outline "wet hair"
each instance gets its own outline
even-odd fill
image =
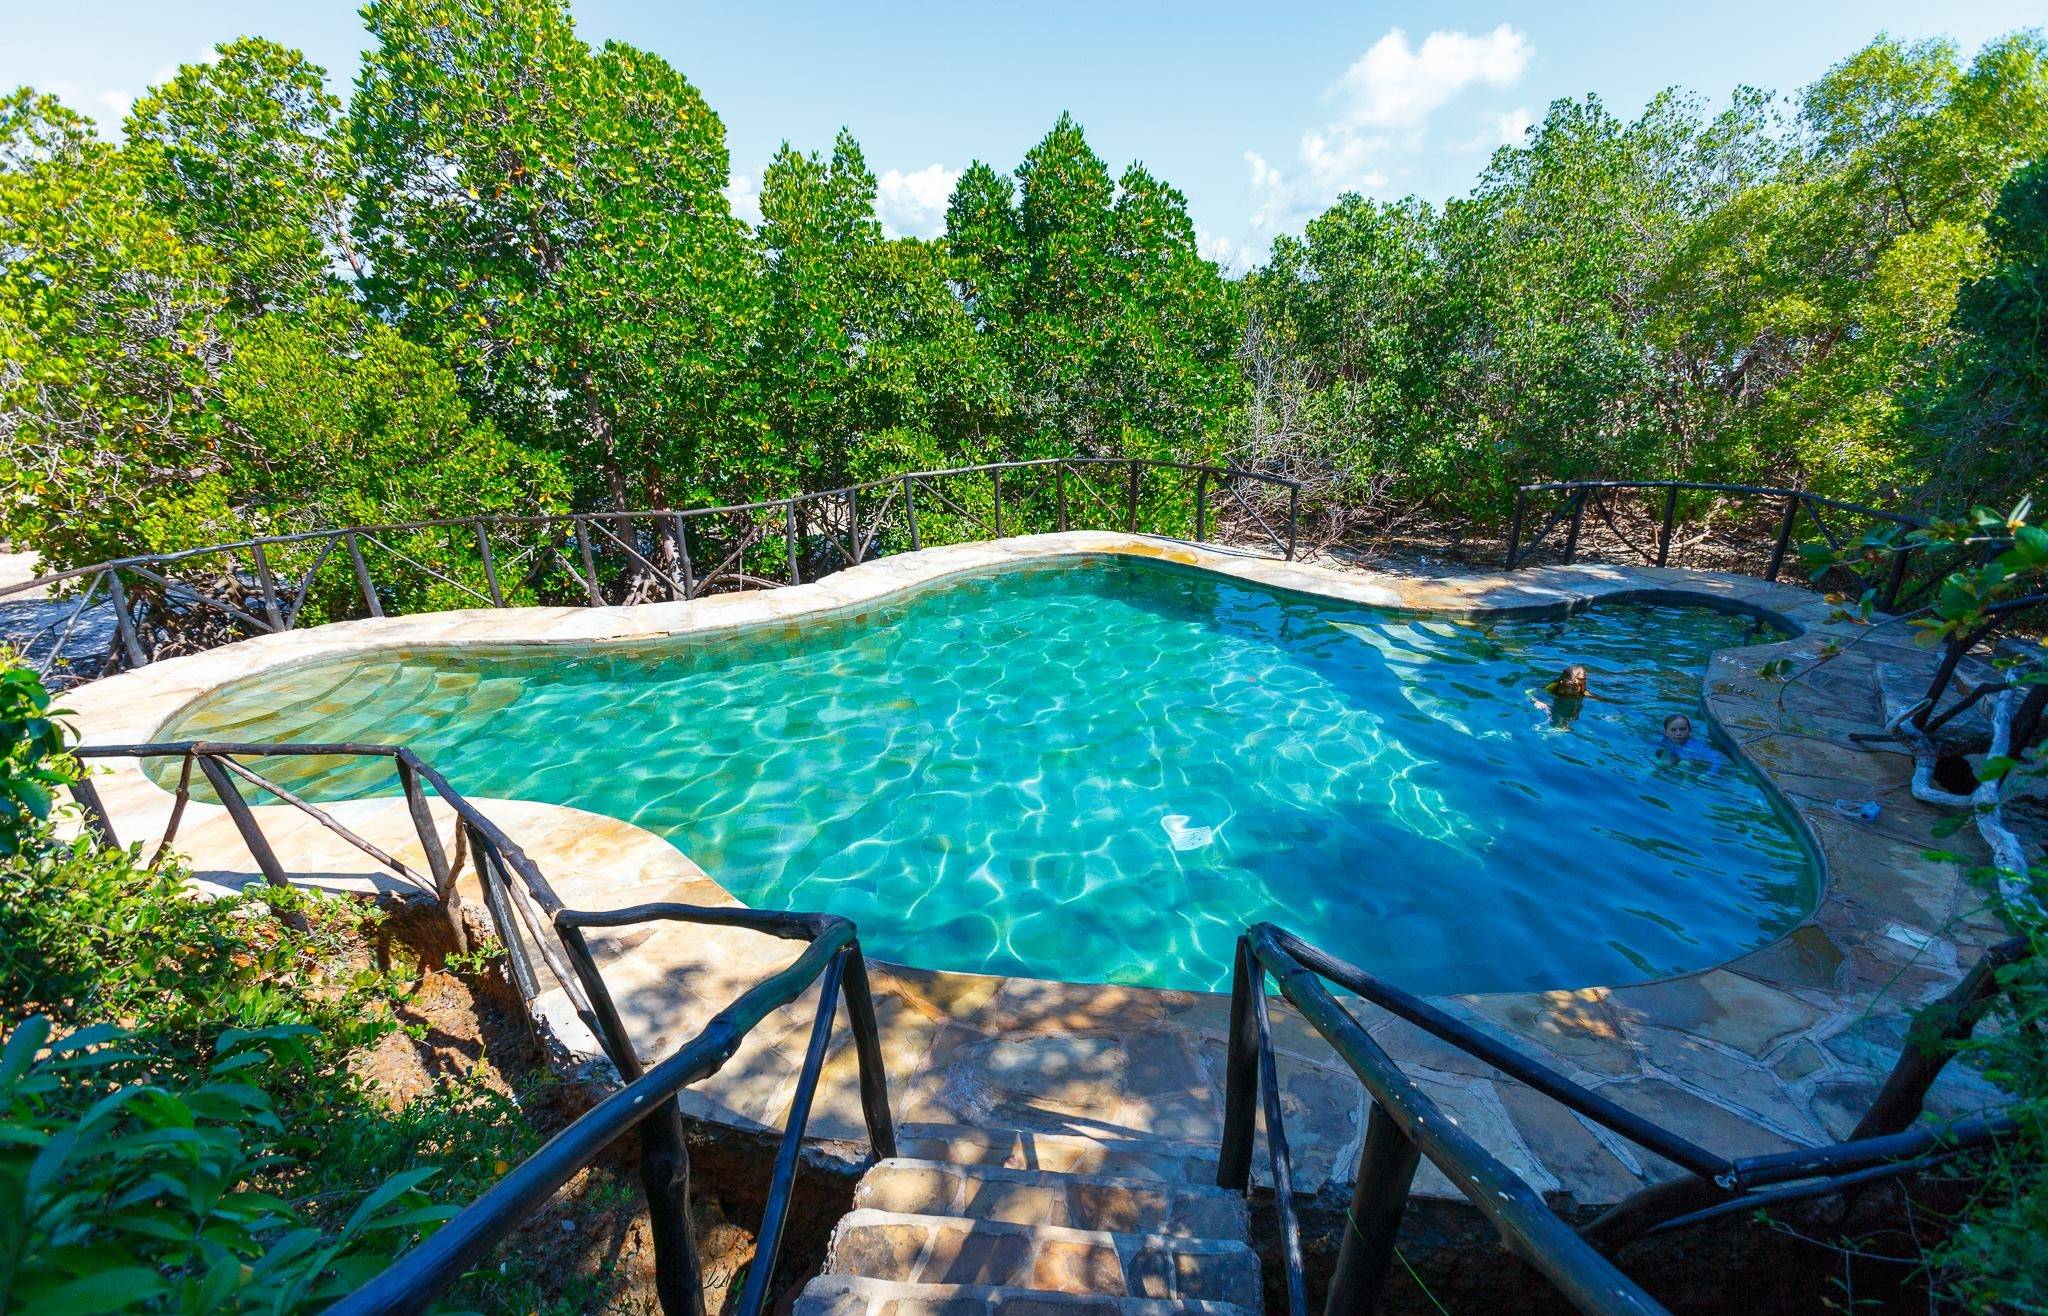
[[[1560,691],[1574,687],[1583,692],[1588,683],[1587,669],[1581,664],[1571,664],[1562,669],[1553,684]]]

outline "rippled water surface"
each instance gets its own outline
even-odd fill
[[[1616,983],[1715,963],[1769,940],[1800,919],[1816,897],[1811,865],[1752,777],[1715,754],[1669,766],[1652,753],[1666,713],[1698,710],[1701,671],[1712,649],[1759,640],[1756,622],[1692,608],[1602,607],[1565,621],[1414,618],[1281,594],[1194,571],[1117,558],[1061,562],[949,582],[857,615],[637,647],[550,646],[543,652],[399,652],[308,667],[234,687],[181,719],[168,737],[405,741],[469,794],[553,801],[622,817],[669,838],[739,897],[754,906],[831,911],[857,920],[870,954],[923,967],[1227,990],[1232,939],[1247,923],[1268,918],[1412,989],[1433,992]],[[388,787],[388,775],[325,763],[286,775],[327,799]],[[1539,689],[1567,661],[1588,666],[1595,698],[1565,723]]]

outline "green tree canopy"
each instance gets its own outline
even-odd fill
[[[769,307],[758,349],[757,377],[765,414],[780,447],[780,481],[785,488],[825,489],[892,471],[979,456],[980,421],[1002,410],[1001,373],[947,280],[943,254],[935,245],[912,239],[885,240],[875,212],[876,182],[851,134],[841,132],[829,160],[783,147],[765,173],[761,196]]]
[[[1003,365],[1014,405],[1014,451],[1035,456],[1070,452],[1150,454],[1198,446],[1235,394],[1237,333],[1232,300],[1214,264],[1199,256],[1184,197],[1134,164],[1117,184],[1072,117],[1064,114],[1017,168],[1014,182],[981,162],[965,171],[950,200],[946,240],[967,306]]]
[[[1328,505],[1497,516],[1520,480],[1597,475],[1789,482],[1875,501],[2030,487],[2022,298],[2029,202],[2016,196],[1990,238],[1985,223],[2008,177],[2048,151],[2048,46],[2037,32],[1994,40],[1966,62],[1953,43],[1874,40],[1789,100],[1742,88],[1718,114],[1675,92],[1625,120],[1591,97],[1555,103],[1523,142],[1499,150],[1471,192],[1440,205],[1345,196],[1238,283],[1201,257],[1184,196],[1138,163],[1114,173],[1066,114],[1009,174],[978,161],[957,180],[939,241],[884,236],[874,176],[848,132],[825,154],[783,148],[763,176],[759,232],[732,215],[723,125],[683,75],[644,50],[581,40],[562,0],[375,0],[364,13],[374,43],[346,108],[303,54],[254,37],[231,42],[138,100],[116,145],[51,99],[23,90],[0,102],[0,418],[4,533],[67,561],[313,523],[542,502],[635,507],[746,500],[936,464],[1064,454],[1234,458],[1315,478]]]
[[[1331,498],[1373,493],[1465,514],[1504,511],[1514,483],[1543,478],[1666,476],[1795,484],[1880,502],[1911,496],[1929,480],[1931,458],[1911,402],[1954,356],[1963,330],[1955,319],[1957,289],[1984,268],[1986,217],[2006,177],[2048,150],[2048,47],[2037,32],[1991,41],[1965,67],[1953,43],[1878,40],[1838,64],[1789,106],[1746,88],[1712,118],[1687,96],[1658,96],[1634,122],[1619,119],[1594,100],[1557,102],[1523,144],[1501,148],[1472,193],[1439,209],[1345,198],[1246,280],[1252,402],[1241,427],[1240,452],[1324,477]]]
[[[63,566],[173,541],[193,531],[172,505],[206,497],[228,462],[214,383],[228,351],[228,274],[210,253],[187,243],[147,204],[136,176],[79,116],[23,89],[0,106],[0,303],[0,513],[0,530]]]
[[[337,262],[360,275],[364,265],[349,236],[347,221],[353,182],[345,138],[338,131],[342,103],[327,91],[324,72],[298,52],[260,39],[248,38],[224,44],[213,62],[181,67],[170,81],[138,100],[127,117],[125,154],[149,205],[169,221],[183,239],[209,249],[226,271],[236,310],[245,313],[299,308],[331,287]]]
[[[745,371],[762,310],[760,269],[749,234],[723,196],[729,166],[722,125],[688,81],[657,57],[615,42],[594,50],[577,37],[559,0],[376,0],[363,11],[372,37],[352,108],[354,152],[363,176],[356,217],[372,269],[363,286],[370,306],[452,365],[470,393],[509,437],[562,455],[596,495],[616,506],[659,506],[741,483],[732,477],[757,462],[763,441]]]
[[[1936,500],[1949,506],[1988,505],[2004,507],[2048,489],[2048,343],[2048,161],[2038,161],[2011,176],[1988,226],[1985,272],[1961,287],[1951,327],[1962,343],[1948,371],[1918,399],[1926,417],[1919,457],[1929,472]]]
[[[257,40],[223,46],[218,64],[187,67],[136,103],[124,146],[99,141],[86,122],[49,99],[21,90],[0,103],[0,480],[0,531],[63,567],[141,550],[175,549],[273,531],[554,504],[567,492],[555,464],[474,421],[454,377],[433,353],[365,316],[343,276],[353,247],[342,224],[348,173],[322,72],[295,53]]]

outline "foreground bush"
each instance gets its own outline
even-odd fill
[[[0,1257],[0,1308],[45,1312],[303,1310],[334,1301],[382,1270],[395,1250],[455,1209],[430,1205],[417,1187],[435,1171],[429,1166],[397,1174],[367,1196],[336,1227],[313,1224],[303,1206],[260,1185],[290,1178],[296,1150],[269,1090],[318,1078],[306,1026],[223,1033],[208,1072],[196,1078],[157,1073],[123,1030],[94,1025],[53,1041],[50,1020],[36,1015],[15,1028],[0,1055],[0,1216],[7,1224],[6,1250]]]
[[[315,1311],[377,1272],[453,1210],[476,1195],[533,1145],[513,1097],[481,1070],[443,1079],[401,1111],[357,1072],[373,1046],[401,1031],[413,979],[377,964],[367,944],[382,917],[361,904],[294,891],[216,900],[194,898],[179,865],[58,837],[55,793],[79,768],[63,755],[57,717],[34,676],[16,667],[0,677],[0,1098],[0,1312]]]
[[[2002,976],[2007,990],[1988,1027],[1962,1051],[1991,1080],[2016,1096],[2012,1111],[2022,1120],[2022,1135],[1989,1158],[1988,1173],[1950,1238],[1935,1248],[1930,1259],[1947,1292],[1971,1311],[2048,1312],[2048,1046],[2043,1040],[2048,1024],[2048,921],[2036,911],[2023,922],[2033,953]],[[2048,886],[2048,868],[2034,870],[2036,885]]]

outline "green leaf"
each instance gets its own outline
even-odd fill
[[[351,1235],[379,1212],[438,1172],[438,1167],[416,1167],[393,1175],[365,1198],[350,1215],[344,1227],[344,1236]]]
[[[169,1286],[156,1271],[138,1265],[100,1270],[72,1281],[33,1293],[32,1310],[42,1316],[99,1316],[142,1306],[169,1292]]]
[[[51,1026],[46,1016],[36,1015],[23,1020],[8,1037],[4,1050],[0,1050],[0,1088],[11,1086],[29,1066],[50,1036]]]

